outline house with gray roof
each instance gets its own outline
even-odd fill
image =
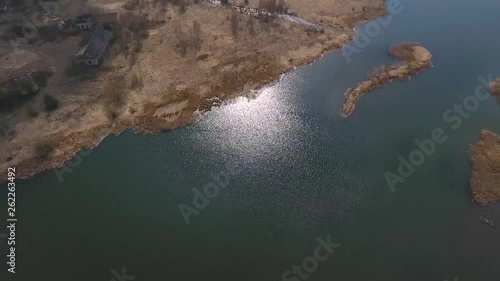
[[[97,26],[92,35],[89,41],[86,45],[82,47],[76,55],[76,61],[81,65],[85,65],[89,66],[94,65],[98,65],[102,62],[105,51],[109,43],[110,37],[109,33],[105,29],[100,26]]]

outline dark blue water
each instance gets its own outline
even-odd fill
[[[128,131],[117,137],[110,136],[70,172],[63,173],[61,183],[53,170],[17,184],[17,273],[14,280],[111,280],[122,268],[136,280],[282,280],[282,274],[312,255],[320,238],[341,244],[305,278],[291,272],[288,280],[382,280],[386,281],[425,280],[500,281],[500,231],[477,221],[487,210],[500,222],[499,204],[484,208],[472,203],[469,188],[470,165],[467,153],[468,145],[478,140],[482,128],[500,133],[500,105],[493,97],[480,102],[477,109],[455,130],[443,118],[444,112],[473,94],[480,76],[500,76],[499,46],[500,2],[491,0],[465,1],[402,1],[403,12],[391,18],[390,24],[348,63],[340,51],[329,54],[314,64],[297,69],[254,99],[242,98],[215,110],[193,125],[151,136],[136,135]],[[344,91],[361,80],[376,66],[394,62],[385,54],[389,45],[406,41],[419,41],[434,54],[434,67],[416,76],[409,82],[394,82],[364,96],[350,117],[342,120],[340,112]],[[416,147],[414,141],[429,138],[435,128],[442,128],[448,137],[404,183],[398,183],[392,193],[383,175],[388,171],[397,173],[399,154],[406,158]],[[178,204],[193,207],[193,191],[214,182],[214,174],[226,185],[210,200],[208,206],[189,217],[190,223],[186,224]],[[1,240],[0,250],[5,259],[7,244]],[[1,192],[2,206],[6,206],[6,192]]]

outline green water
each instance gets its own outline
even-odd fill
[[[498,204],[485,208],[472,204],[468,184],[470,164],[467,158],[467,147],[478,139],[483,127],[500,133],[500,104],[493,98],[482,101],[456,131],[442,117],[443,113],[474,93],[479,76],[500,76],[499,2],[492,0],[464,1],[402,1],[403,12],[392,17],[390,24],[348,63],[340,51],[329,54],[314,64],[297,69],[254,99],[239,99],[212,112],[193,125],[151,136],[136,135],[128,131],[117,137],[111,136],[59,179],[53,170],[17,183],[17,244],[16,275],[7,274],[7,265],[0,273],[1,280],[112,280],[114,269],[119,272],[123,269],[136,280],[282,280],[282,274],[312,255],[318,245],[317,238],[331,236],[331,240],[341,244],[306,280],[379,280],[384,281],[425,280],[500,281],[500,230],[477,222],[487,209],[500,223],[500,208]],[[344,90],[359,82],[375,66],[393,61],[386,54],[387,46],[404,41],[419,41],[434,54],[434,67],[416,76],[409,82],[394,82],[363,97],[350,117],[342,120],[340,113]],[[413,140],[428,138],[434,128],[442,128],[449,138],[392,193],[383,175],[386,171],[397,172],[399,154],[406,158],[416,147]],[[200,189],[214,181],[211,175],[226,171],[227,167],[235,171],[224,188],[187,224],[179,211],[179,204],[193,205],[193,188]],[[0,254],[6,262],[7,243],[0,241]],[[6,192],[2,185],[1,206],[6,206]],[[6,212],[1,212],[0,221],[6,221]]]

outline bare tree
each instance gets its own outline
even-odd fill
[[[130,43],[133,39],[133,34],[127,27],[123,27],[121,31],[119,44],[122,51],[124,52],[125,56],[128,56],[129,46]]]
[[[189,45],[189,41],[190,41],[187,35],[179,24],[175,24],[174,32],[176,40],[176,48],[182,57],[186,56]]]
[[[288,11],[288,7],[286,5],[285,0],[279,0],[277,4],[277,12],[283,13],[287,13]]]
[[[185,0],[176,0],[177,4],[179,8],[179,13],[181,14],[185,13],[187,6],[187,4]]]
[[[251,15],[250,15],[247,23],[249,28],[249,31],[250,35],[254,35],[256,34],[255,29],[255,21],[253,16]]]
[[[129,53],[131,54],[128,57],[129,69],[132,69],[133,66],[137,60],[138,54],[138,53],[134,51]]]
[[[140,13],[142,14],[144,6],[144,1],[142,0],[138,0],[138,4]]]
[[[198,52],[201,47],[203,41],[202,39],[202,35],[201,26],[199,22],[195,20],[193,20],[193,37],[194,35],[193,42],[194,47]]]
[[[166,11],[167,8],[170,1],[168,0],[159,0],[160,7],[164,10]]]
[[[288,9],[285,4],[285,0],[277,0],[279,1],[273,0],[260,0],[259,3],[259,9],[267,10],[268,11],[274,13],[287,13]]]
[[[234,40],[238,38],[238,15],[236,11],[233,11],[231,18],[231,29]]]

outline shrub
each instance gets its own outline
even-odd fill
[[[288,9],[285,4],[285,1],[283,0],[275,1],[277,0],[260,0],[258,6],[259,4],[259,9],[266,10],[273,13],[275,12],[280,13],[287,13],[288,11]]]
[[[15,25],[11,27],[10,31],[15,35],[19,37],[24,37],[24,33],[23,28],[21,25]]]
[[[51,42],[56,41],[61,34],[57,28],[54,28],[54,26],[48,27],[50,26],[42,26],[38,28],[38,33],[40,36],[40,38],[46,41]]]
[[[122,105],[124,101],[125,95],[126,95],[125,84],[122,80],[116,80],[111,82],[105,86],[103,95],[105,100],[108,105]]]
[[[129,1],[123,4],[122,7],[127,10],[133,10],[137,8],[140,4],[140,1],[138,0],[129,0]]]
[[[25,3],[25,1],[21,0],[10,0],[9,3],[10,6],[15,8],[16,9],[21,10],[23,11],[27,9],[27,7]],[[3,2],[5,2],[4,0]]]
[[[9,124],[5,121],[7,120],[2,120],[4,121],[0,121],[0,136],[4,137],[9,135],[12,134],[12,130],[13,131]]]
[[[176,49],[181,56],[184,57],[186,56],[187,52],[188,49],[191,44],[191,40],[188,34],[184,31],[180,25],[176,25],[174,29],[175,41],[175,45]]]
[[[210,55],[207,53],[206,53],[199,55],[196,59],[197,61],[201,61],[207,59]]]
[[[55,141],[45,140],[43,140],[36,143],[34,148],[35,150],[36,157],[42,159],[46,158],[51,154],[53,153],[57,144]]]
[[[0,109],[5,108],[9,108],[13,106],[19,102],[22,93],[19,89],[7,88],[4,88],[0,89]]]
[[[52,76],[52,73],[48,71],[36,71],[38,72],[33,72],[32,75],[33,79],[37,85],[41,88],[45,88],[47,86],[48,78]]]
[[[414,42],[410,42],[408,43],[404,43],[396,45],[391,46],[389,49],[389,54],[397,59],[404,61],[410,61],[414,59],[414,56],[413,51],[415,46],[419,46],[419,44]]]
[[[153,26],[153,22],[150,22],[145,14],[137,15],[130,13],[124,15],[118,24],[113,28],[113,37],[111,43],[115,45],[114,55],[118,55],[119,53],[123,53],[127,57],[130,52],[139,52],[142,47],[142,41],[148,38],[149,34],[148,29]]]
[[[59,101],[53,97],[49,95],[45,95],[44,98],[44,103],[45,109],[49,112],[53,111],[57,109],[59,105]]]
[[[38,92],[39,90],[39,88],[37,84],[31,78],[27,77],[16,80],[16,83],[21,91],[23,93],[30,94],[34,94]]]
[[[233,11],[231,18],[231,27],[232,35],[234,39],[238,38],[238,16],[237,12]]]
[[[193,23],[193,33],[192,31],[193,37],[193,42],[192,44],[194,48],[198,52],[201,48],[203,42],[202,35],[201,26],[198,21],[194,20]]]
[[[109,120],[111,121],[115,121],[118,116],[118,113],[114,110],[113,109],[108,107],[107,109],[106,107],[106,114]]]
[[[139,72],[140,71],[134,70],[131,74],[130,81],[131,79],[130,84],[131,88],[135,88],[139,86],[142,86],[142,78]]]
[[[32,118],[37,117],[39,113],[38,112],[38,111],[31,106],[28,106],[26,109],[26,113],[28,117]]]

